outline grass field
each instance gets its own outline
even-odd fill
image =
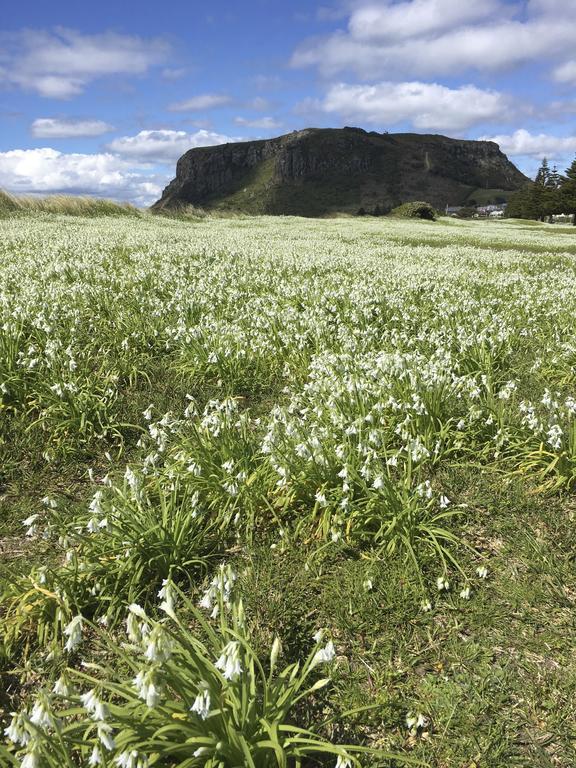
[[[74,218],[39,210],[0,218],[0,717],[8,733],[0,764],[28,767],[103,766],[398,766],[412,763],[449,768],[564,767],[576,765],[575,559],[576,401],[576,242],[573,229],[511,221],[405,221],[384,219],[208,218],[188,221],[143,215]]]

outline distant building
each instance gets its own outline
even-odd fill
[[[504,215],[505,205],[498,205],[490,204],[492,205],[478,206],[477,209],[478,215],[488,217],[493,213],[497,212],[502,215]]]

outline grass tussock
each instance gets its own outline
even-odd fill
[[[28,213],[47,213],[74,216],[139,216],[139,210],[134,206],[128,203],[120,203],[105,199],[92,198],[87,196],[53,195],[47,197],[15,196],[0,189],[0,216],[13,215]]]

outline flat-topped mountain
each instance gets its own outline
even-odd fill
[[[508,159],[494,142],[453,139],[438,135],[375,133],[356,128],[326,129],[310,128],[267,140],[257,140],[191,149],[178,160],[175,179],[167,186],[153,208],[157,210],[174,208],[189,204],[208,209],[232,210],[259,213],[317,216],[337,212],[355,213],[362,208],[369,212],[377,206],[385,210],[407,201],[426,200],[438,208],[453,205],[489,202],[490,197],[503,199],[529,181]]]

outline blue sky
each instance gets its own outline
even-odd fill
[[[145,3],[122,0],[88,3],[31,1],[4,7],[0,27],[0,187],[19,193],[81,193],[130,200],[142,205],[151,204],[174,174],[175,160],[188,148],[240,139],[265,138],[309,126],[357,126],[376,131],[438,133],[456,137],[493,139],[526,172],[532,175],[544,155],[564,169],[576,155],[576,0],[340,0],[283,2],[268,0]]]

